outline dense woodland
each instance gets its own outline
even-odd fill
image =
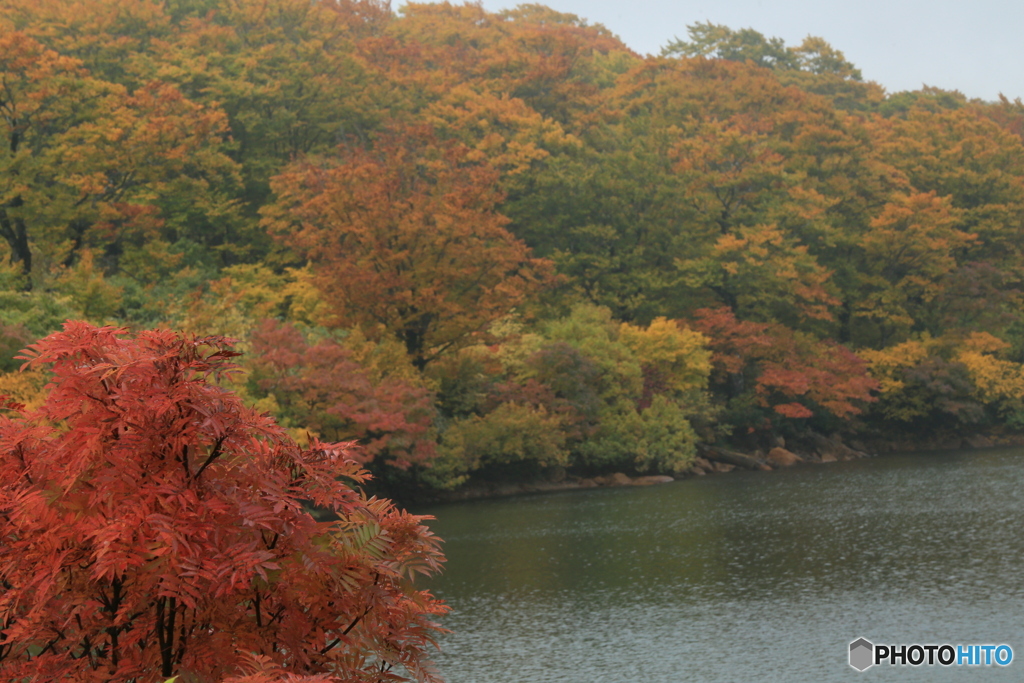
[[[656,57],[637,56],[604,27],[535,4],[494,15],[475,5],[409,4],[397,10],[375,0],[0,0],[0,371],[0,391],[30,406],[41,405],[49,375],[38,365],[21,371],[17,351],[72,319],[139,329],[161,328],[237,338],[243,371],[221,380],[300,439],[358,440],[366,465],[389,492],[455,488],[468,482],[542,476],[562,467],[576,473],[682,473],[702,442],[751,447],[814,432],[870,438],[966,430],[998,433],[1024,429],[1024,140],[1022,102],[982,102],[937,89],[887,94],[820,37],[792,47],[753,31],[698,23]]]

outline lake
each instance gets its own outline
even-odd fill
[[[1024,450],[995,449],[984,451],[899,455],[766,472],[736,472],[649,487],[594,489],[445,505],[416,510],[439,517],[431,526],[446,542],[447,570],[429,586],[452,607],[438,663],[448,683],[540,683],[774,681],[790,683],[836,681],[1024,680]],[[861,674],[847,665],[849,643],[860,636],[878,644],[1009,644],[1015,659],[1009,667],[876,666]]]

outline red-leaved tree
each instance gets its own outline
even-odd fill
[[[876,400],[872,393],[878,389],[878,383],[868,374],[866,363],[854,353],[834,342],[818,340],[791,330],[778,323],[760,323],[738,320],[729,308],[722,307],[714,309],[698,309],[691,324],[709,338],[714,368],[712,380],[726,387],[733,397],[752,388],[759,405],[787,418],[809,418],[822,409],[841,419],[859,414],[863,405]],[[748,379],[753,379],[752,387],[747,387]]]
[[[233,368],[231,341],[220,337],[188,338],[166,331],[143,332],[132,338],[123,330],[69,321],[62,330],[29,347],[28,366],[52,365],[53,379],[45,405],[31,414],[9,402],[0,423],[0,681],[159,681],[177,675],[179,682],[342,681],[439,680],[427,656],[446,606],[410,583],[414,575],[437,572],[443,559],[438,543],[419,518],[396,509],[388,500],[367,499],[353,488],[367,477],[350,456],[353,445],[316,443],[301,450],[269,416],[258,414],[211,381]],[[337,520],[319,523],[306,511],[304,501],[333,513]]]
[[[384,377],[374,381],[367,369],[359,364],[350,350],[336,342],[326,339],[314,344],[308,343],[294,326],[264,319],[253,333],[253,375],[259,388],[273,395],[284,414],[326,438],[358,440],[361,447],[356,455],[360,463],[370,465],[378,456],[390,465],[406,470],[412,464],[428,465],[435,454],[435,444],[429,433],[434,416],[432,393],[423,387],[417,387],[398,377]]]

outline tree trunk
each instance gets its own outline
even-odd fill
[[[19,215],[12,218],[6,209],[13,208],[19,208],[24,203],[20,196],[10,201],[7,205],[0,207],[0,233],[7,242],[11,250],[11,264],[20,262],[25,280],[23,287],[25,291],[30,291],[32,287],[31,279],[32,257],[27,234],[27,228],[23,219]]]

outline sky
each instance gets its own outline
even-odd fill
[[[735,29],[752,28],[769,37],[782,37],[788,45],[797,45],[808,35],[820,36],[845,55],[848,60],[861,69],[864,79],[879,82],[889,93],[917,89],[924,85],[959,91],[969,97],[995,101],[1001,92],[1010,99],[1024,98],[1024,2],[1017,0],[854,0],[839,3],[826,0],[548,0],[539,3],[603,25],[640,54],[656,54],[674,37],[687,38],[686,25],[708,21]],[[491,12],[514,7],[519,1],[483,0],[483,7]]]

